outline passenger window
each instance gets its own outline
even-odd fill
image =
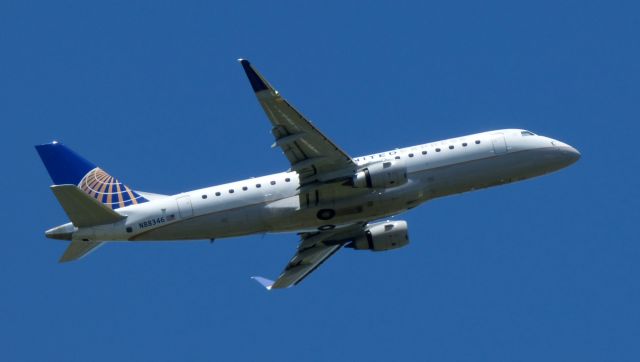
[[[234,193],[234,189],[229,189],[229,191],[227,191],[231,194]]]
[[[271,185],[275,185],[276,183],[276,181],[271,181],[270,183]]]
[[[291,181],[290,178],[285,178],[285,182],[290,182]]]
[[[480,140],[476,140],[475,143],[475,144],[479,144],[482,142]]]
[[[395,159],[400,159],[400,156],[395,156]]]
[[[202,195],[202,199],[207,199],[207,195]]]
[[[450,144],[449,149],[454,149],[454,147],[455,146],[451,145]]]
[[[442,150],[440,148],[436,148],[436,152],[440,152]]]
[[[216,192],[215,195],[216,196],[221,196],[221,193],[220,192]]]
[[[258,183],[257,185],[256,183],[256,188],[260,188],[261,186],[262,185]]]
[[[414,154],[413,153],[409,153],[408,156],[410,157],[414,157]]]
[[[242,189],[243,191],[247,191],[248,188],[245,186],[243,186]]]
[[[467,147],[467,143],[465,142],[466,143],[462,143],[463,148],[464,147]]]
[[[422,151],[422,155],[426,155],[427,153],[427,151]]]

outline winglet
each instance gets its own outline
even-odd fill
[[[265,288],[270,291],[274,283],[274,281],[263,277],[257,276],[252,276],[251,278],[260,284]]]
[[[238,60],[241,64],[244,70],[255,93],[265,90],[271,90],[273,93],[278,94],[278,92],[256,71],[248,60],[240,58]]]

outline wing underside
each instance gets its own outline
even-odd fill
[[[273,285],[272,288],[286,288],[298,284],[321,265],[326,260],[340,249],[342,245],[317,245],[307,250],[299,251],[287,265],[282,273]]]
[[[298,284],[302,281],[320,266],[331,256],[337,252],[344,245],[355,238],[362,230],[363,225],[357,224],[338,230],[325,231],[314,233],[303,233],[296,253],[288,263],[285,268],[276,281],[272,281],[262,277],[252,277],[257,281],[268,289],[288,288]]]

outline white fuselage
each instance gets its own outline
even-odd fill
[[[542,136],[534,135],[520,129],[506,129],[471,135],[354,158],[358,167],[389,160],[403,162],[406,167],[408,182],[396,187],[376,189],[370,188],[358,188],[343,182],[330,183],[306,191],[305,187],[301,188],[297,172],[284,172],[196,190],[170,196],[160,196],[142,204],[129,206],[116,210],[128,218],[115,224],[73,230],[73,239],[108,241],[120,241],[210,239],[270,232],[297,232],[322,230],[385,217],[403,212],[433,198],[459,193],[526,179],[558,170],[576,161],[580,154],[567,144]],[[318,210],[333,209],[336,214],[326,221],[318,218]],[[68,224],[55,229],[74,227]]]

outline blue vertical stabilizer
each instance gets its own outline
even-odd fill
[[[54,141],[52,143],[35,146],[37,151],[49,174],[54,184],[58,185],[67,184],[71,184],[78,185],[85,175],[97,167],[97,166],[76,153],[61,143]]]
[[[55,185],[74,185],[87,194],[112,209],[123,207],[149,201],[113,177],[60,142],[54,141],[52,143],[35,146],[38,153]]]

